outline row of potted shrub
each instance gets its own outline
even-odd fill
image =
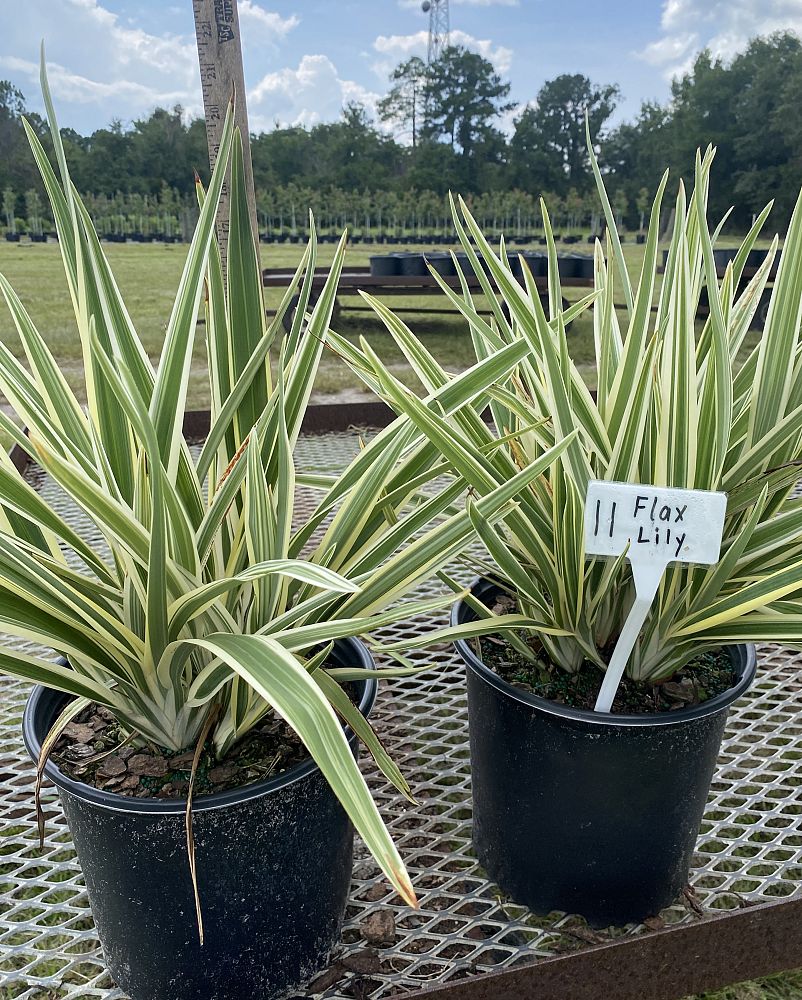
[[[373,277],[408,276],[428,276],[431,270],[445,277],[456,277],[459,271],[467,277],[477,276],[465,251],[447,252],[400,252],[370,256],[370,272]],[[556,257],[558,273],[561,279],[572,278],[592,279],[594,275],[594,256],[575,253],[561,254]],[[511,258],[510,265],[513,275],[519,279],[522,275],[522,269],[524,261],[532,277],[546,277],[548,269],[548,252],[524,251]],[[480,260],[481,269],[486,273],[490,273],[488,263]]]
[[[24,739],[41,772],[56,783],[70,825],[109,970],[134,1000],[282,996],[326,963],[344,916],[355,827],[403,901],[415,906],[414,890],[354,759],[360,743],[402,796],[412,791],[367,721],[378,680],[419,670],[403,654],[415,645],[454,641],[467,666],[476,851],[501,888],[537,910],[576,909],[595,924],[641,919],[668,903],[684,885],[728,707],[752,681],[755,639],[802,642],[802,504],[790,497],[802,458],[802,375],[798,364],[802,210],[795,211],[780,263],[765,334],[738,370],[735,364],[778,246],[740,294],[734,293],[766,213],[761,216],[719,282],[706,215],[711,150],[698,160],[692,196],[679,187],[664,281],[656,283],[658,225],[666,177],[656,195],[640,279],[633,285],[612,225],[606,248],[595,246],[595,290],[564,309],[547,211],[549,302],[543,306],[525,257],[515,271],[505,247],[491,248],[463,203],[454,206],[454,224],[469,266],[490,288],[491,321],[434,270],[444,295],[462,313],[476,352],[476,364],[454,376],[380,300],[367,297],[417,376],[417,393],[405,387],[364,339],[357,346],[329,328],[346,242],[341,239],[323,293],[309,301],[317,253],[314,229],[275,318],[266,326],[257,253],[245,197],[241,142],[229,110],[210,187],[198,192],[201,209],[155,373],[134,329],[95,231],[72,186],[44,74],[43,86],[56,160],[54,170],[32,128],[27,132],[52,207],[84,361],[88,408],[80,406],[21,301],[3,277],[0,284],[27,356],[27,368],[0,346],[0,387],[29,433],[1,412],[0,425],[80,507],[109,547],[99,554],[5,462],[0,463],[0,628],[59,653],[58,661],[9,649],[0,650],[0,670],[37,683],[25,713]],[[728,502],[721,562],[711,567],[671,566],[630,660],[627,690],[640,709],[597,713],[583,705],[583,691],[597,686],[633,596],[628,562],[584,558],[583,510],[587,485],[593,479],[726,491]],[[338,475],[297,470],[292,457],[322,352],[328,344],[397,415]],[[98,724],[116,734],[114,782],[139,758],[140,770],[185,775],[181,794],[131,797],[52,760],[58,741]],[[305,748],[301,762],[249,784],[193,795],[201,758],[230,763],[247,738],[281,718]],[[197,311],[205,295],[212,427],[197,459],[181,432]],[[597,377],[595,397],[570,357],[565,326],[588,309],[593,312]],[[394,645],[369,638],[383,626],[455,603],[450,626]],[[232,207],[226,283],[213,234],[217,201],[230,162]],[[474,543],[486,553],[472,561],[481,578],[466,592],[447,570]],[[423,600],[413,589],[436,574],[455,592]],[[702,284],[707,286],[711,314],[697,339],[693,320]],[[313,490],[318,500],[311,515],[294,506],[295,487]],[[365,638],[395,665],[377,670]],[[301,297],[286,336],[282,322],[298,287]],[[612,302],[622,293],[626,304],[620,320]],[[698,659],[724,647],[713,666]]]
[[[27,236],[28,241],[32,243],[46,243],[50,233],[29,233]],[[20,242],[21,237],[21,233],[16,233],[7,232],[5,237],[7,242],[11,242],[16,243]]]
[[[350,242],[356,244],[433,245],[445,245],[450,246],[454,244],[454,234],[441,234],[424,231],[413,234],[386,234],[372,235],[355,233],[351,235]],[[299,243],[309,238],[309,230],[299,232],[277,235],[266,232],[260,233],[260,241],[267,243]],[[530,246],[538,244],[542,246],[547,246],[547,237],[539,232],[508,237],[507,241],[509,245]],[[567,245],[585,242],[590,245],[595,244],[598,234],[591,234],[585,237],[575,234],[565,234],[553,233],[553,240]],[[337,243],[340,235],[332,233],[319,233],[317,237],[319,243]],[[645,243],[645,234],[635,234],[635,242],[639,244]],[[619,242],[624,242],[627,237],[623,234],[619,234]]]

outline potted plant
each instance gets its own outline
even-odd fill
[[[359,637],[382,625],[443,605],[445,597],[393,605],[464,547],[473,530],[467,511],[453,510],[455,487],[421,492],[443,467],[438,453],[404,417],[377,436],[339,477],[296,472],[292,455],[325,341],[346,244],[342,239],[325,286],[312,309],[309,296],[316,260],[315,230],[274,320],[266,327],[258,260],[245,196],[241,141],[229,108],[209,191],[199,189],[200,212],[155,373],[134,329],[86,209],[74,192],[43,73],[43,85],[58,172],[54,171],[33,128],[25,126],[53,211],[85,366],[87,410],[79,404],[23,305],[4,277],[0,285],[26,353],[28,368],[0,345],[0,387],[28,434],[3,413],[0,426],[35,458],[86,516],[107,548],[97,552],[44,502],[7,460],[0,460],[0,628],[57,652],[62,660],[0,649],[0,670],[37,683],[24,715],[24,738],[43,775],[55,782],[73,835],[109,970],[133,1000],[274,997],[295,989],[325,962],[339,934],[350,879],[353,824],[401,897],[414,906],[414,891],[354,759],[357,737],[404,795],[410,790],[366,721],[380,675]],[[211,402],[211,428],[199,456],[193,456],[182,430],[197,314],[204,288]],[[483,391],[524,356],[518,344],[432,394],[426,405],[444,411],[480,405]],[[231,206],[227,286],[214,237],[216,206],[230,160]],[[476,501],[491,520],[539,471],[537,466]],[[70,744],[87,733],[111,749],[91,756]],[[317,492],[312,514],[294,506],[296,484]],[[301,296],[286,338],[281,325],[298,285]]]
[[[802,644],[802,506],[791,494],[802,467],[802,377],[798,312],[802,279],[802,204],[798,203],[787,234],[763,336],[741,364],[736,362],[778,248],[776,239],[763,265],[739,293],[741,274],[768,211],[763,212],[719,281],[707,218],[708,178],[713,151],[697,159],[693,195],[679,186],[673,234],[662,285],[656,280],[658,228],[665,176],[654,201],[640,278],[632,283],[616,233],[615,221],[594,158],[593,162],[608,229],[607,260],[596,243],[594,292],[563,311],[554,243],[544,211],[549,250],[549,310],[545,312],[524,260],[521,281],[514,279],[503,244],[496,254],[463,204],[456,226],[474,272],[483,277],[468,236],[473,236],[503,301],[490,298],[494,325],[481,318],[470,297],[440,285],[468,324],[478,358],[524,341],[530,351],[511,379],[494,390],[491,405],[496,430],[461,413],[445,417],[424,410],[375,358],[360,359],[391,405],[417,422],[469,488],[487,489],[527,465],[558,439],[574,435],[560,459],[543,473],[495,526],[471,514],[487,555],[467,561],[482,573],[470,596],[459,601],[443,638],[454,638],[467,666],[476,852],[491,877],[516,899],[541,912],[559,909],[583,914],[596,926],[643,919],[671,902],[685,885],[728,708],[748,688],[755,670],[755,640]],[[593,711],[606,666],[634,597],[629,561],[585,558],[584,503],[591,479],[726,492],[727,504],[720,561],[714,566],[670,565],[636,644],[612,712]],[[596,354],[596,395],[570,357],[567,322],[592,304]],[[476,640],[472,630],[499,612],[527,616],[530,626]],[[711,312],[699,334],[695,329],[696,302],[706,284]],[[419,343],[405,348],[422,371]],[[622,296],[626,305],[621,321],[613,303]]]

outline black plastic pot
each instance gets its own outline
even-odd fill
[[[76,782],[49,761],[44,772],[57,786],[88,890],[91,907],[109,972],[132,1000],[268,1000],[292,993],[328,962],[331,950],[338,941],[352,872],[353,827],[316,765],[310,758],[280,776],[247,786],[198,798],[193,801],[193,825],[199,889],[205,933],[205,945],[199,945],[184,826],[185,801],[125,797]],[[67,699],[64,695],[38,686],[31,694],[24,713],[23,735],[28,752],[36,760],[43,740]],[[360,640],[348,639],[336,642],[330,661],[342,665],[372,667],[371,655]],[[360,710],[367,715],[375,702],[377,683],[373,680],[360,683]],[[355,735],[346,729],[352,751],[357,752]]]
[[[724,269],[736,257],[738,250],[737,248],[722,248],[713,250],[714,263],[717,269]]]
[[[7,232],[5,235],[6,240],[9,242],[20,242],[20,233],[13,233]]]
[[[469,279],[476,276],[476,272],[467,254],[463,251],[457,251],[455,255],[457,262],[465,277]]]
[[[577,254],[575,258],[574,276],[583,279],[592,279],[594,276],[594,260],[593,256],[584,254]]]
[[[746,263],[746,267],[758,269],[763,264],[768,254],[768,251],[764,249],[753,249],[748,252]]]
[[[508,248],[508,254],[509,264],[512,275],[517,279],[522,280],[523,278],[523,272],[521,262],[521,251],[513,251],[512,248]]]
[[[567,278],[572,278],[577,277],[577,269],[579,265],[579,259],[577,255],[573,254],[567,254],[565,255],[559,255],[557,260],[559,277],[562,279]]]
[[[672,903],[685,886],[729,707],[747,689],[755,674],[756,659],[753,645],[729,647],[738,681],[730,690],[699,705],[667,713],[636,715],[581,711],[548,701],[508,684],[480,660],[472,646],[462,639],[455,644],[466,664],[473,794],[473,844],[479,859],[491,878],[515,900],[542,914],[556,910],[582,914],[594,927],[638,922]],[[473,584],[472,592],[490,607],[499,591],[495,585],[482,579]],[[451,624],[461,624],[476,617],[462,600],[452,608]]]
[[[446,252],[429,252],[423,255],[426,262],[439,274],[446,277],[456,275],[456,267],[450,253]]]
[[[398,262],[398,274],[409,276],[419,276],[428,274],[423,254],[412,252],[400,253],[396,255]]]
[[[548,270],[548,255],[542,252],[532,251],[525,251],[523,255],[529,269],[533,277],[546,277]]]
[[[390,254],[374,255],[370,257],[370,270],[371,276],[396,276],[399,272],[399,260],[398,256]]]

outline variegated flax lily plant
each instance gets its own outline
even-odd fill
[[[464,248],[494,311],[489,323],[481,316],[465,283],[460,294],[440,281],[443,292],[465,318],[478,361],[485,361],[517,344],[526,344],[526,355],[509,380],[493,389],[491,405],[496,431],[468,413],[438,414],[420,405],[364,344],[361,352],[340,341],[355,370],[400,413],[407,414],[440,449],[445,460],[471,490],[490,491],[537,460],[560,440],[570,439],[564,454],[524,491],[500,523],[491,524],[476,504],[469,504],[470,517],[489,557],[475,563],[481,573],[502,585],[536,626],[506,636],[524,658],[575,673],[586,659],[605,670],[603,651],[617,638],[634,595],[629,562],[585,559],[583,517],[588,480],[595,479],[721,491],[728,495],[721,559],[715,566],[670,565],[627,668],[632,679],[651,684],[670,677],[699,652],[734,643],[773,640],[802,648],[802,502],[792,494],[802,471],[802,199],[796,205],[780,256],[764,331],[752,348],[746,336],[779,252],[776,238],[754,276],[742,282],[745,265],[771,206],[760,214],[722,278],[717,277],[713,251],[721,226],[710,232],[707,207],[713,148],[697,156],[692,194],[679,185],[665,274],[658,276],[658,233],[667,175],[662,178],[654,202],[643,261],[636,279],[631,279],[592,146],[593,168],[607,221],[607,246],[595,246],[595,289],[564,312],[554,242],[544,206],[549,261],[548,308],[543,306],[525,262],[516,280],[503,243],[494,251],[461,200],[453,215]],[[440,384],[446,374],[418,340],[378,302],[373,303],[428,392]],[[596,359],[596,396],[572,359],[568,321],[591,307]],[[710,315],[696,325],[701,290],[706,289]],[[490,612],[473,600],[480,616]],[[478,258],[500,291],[498,295]]]
[[[366,446],[341,476],[305,475],[294,468],[293,453],[325,341],[346,245],[342,239],[323,292],[312,309],[309,295],[317,257],[314,232],[274,320],[266,326],[258,260],[244,192],[242,144],[228,111],[216,166],[201,209],[155,372],[139,340],[86,210],[71,183],[44,73],[42,80],[57,165],[54,170],[32,128],[27,134],[51,203],[83,357],[88,407],[81,407],[23,304],[3,277],[0,285],[25,350],[28,368],[0,343],[0,388],[29,434],[0,414],[2,429],[35,458],[99,531],[109,551],[95,551],[22,479],[6,456],[0,457],[0,628],[63,654],[69,664],[0,648],[0,670],[75,695],[57,729],[90,701],[108,707],[129,735],[173,751],[195,745],[213,717],[210,736],[220,757],[272,708],[298,733],[388,878],[407,901],[416,902],[409,878],[351,754],[339,718],[346,719],[396,787],[409,796],[408,785],[338,683],[364,678],[365,670],[326,667],[329,643],[444,605],[443,598],[396,603],[462,549],[474,529],[466,512],[453,510],[454,487],[434,493],[421,491],[444,465],[410,420],[401,419]],[[205,288],[212,427],[195,462],[182,432],[196,320]],[[526,351],[514,345],[436,392],[424,403],[443,412],[481,405],[485,388],[504,376]],[[517,476],[484,492],[475,504],[489,522],[500,516],[516,492],[538,475],[553,457],[547,453]],[[228,163],[231,167],[231,217],[226,288],[214,235],[215,212]],[[308,517],[293,505],[296,485],[317,490],[318,505]],[[288,336],[281,325],[299,281],[300,299]]]

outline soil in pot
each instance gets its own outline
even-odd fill
[[[113,715],[104,707],[92,704],[67,725],[50,758],[68,777],[97,789],[106,789],[123,796],[140,798],[179,799],[186,798],[195,748],[189,747],[171,753],[151,744],[131,746]],[[210,738],[201,752],[195,776],[193,796],[198,797],[244,786],[284,774],[294,766],[308,759],[308,752],[295,732],[275,712],[269,711],[263,720],[234,745],[222,760],[217,758]],[[349,685],[347,691],[353,703],[358,700],[355,685]]]
[[[280,773],[241,787],[199,796],[193,801],[193,835],[205,940],[199,945],[193,889],[188,865],[185,826],[185,799],[128,796],[73,780],[50,760],[45,775],[56,783],[88,890],[92,912],[111,976],[132,1000],[273,1000],[297,993],[303,983],[325,966],[339,937],[351,875],[353,828],[317,766],[308,758]],[[60,693],[36,687],[26,708],[22,731],[33,758],[67,699]],[[362,643],[339,640],[330,657],[336,665],[373,664]],[[360,708],[366,715],[375,699],[375,681],[358,684]],[[351,750],[356,753],[356,738],[347,730]]]
[[[483,663],[509,684],[540,698],[572,708],[593,712],[603,676],[596,664],[586,661],[574,675],[551,664],[544,658],[538,640],[529,638],[528,643],[539,660],[535,663],[527,659],[502,636],[485,636],[473,641],[473,646]],[[687,706],[698,705],[727,691],[737,680],[730,655],[724,649],[700,654],[668,680],[655,684],[643,684],[624,676],[613,703],[612,713],[642,714],[675,711]],[[504,595],[496,603],[492,611],[497,614],[518,614],[517,603]],[[614,648],[614,643],[601,652],[602,658],[608,662]]]
[[[732,646],[725,651],[735,683],[713,695],[715,677],[724,685],[728,667],[720,662],[707,665],[711,690],[667,711],[632,711],[628,704],[621,712],[599,713],[541,697],[527,689],[531,679],[511,683],[484,661],[484,643],[478,656],[472,644],[458,640],[457,647],[467,666],[469,725],[473,798],[473,840],[478,858],[490,877],[514,899],[541,914],[557,910],[583,915],[596,928],[643,921],[674,901],[687,885],[690,864],[722,738],[729,706],[749,687],[756,667],[754,646]],[[490,608],[504,593],[488,581],[477,581],[472,592]],[[467,604],[459,601],[452,612],[452,624],[467,622],[475,616]],[[691,694],[694,679],[679,677],[675,697]],[[578,692],[571,691],[571,700],[579,703]]]

